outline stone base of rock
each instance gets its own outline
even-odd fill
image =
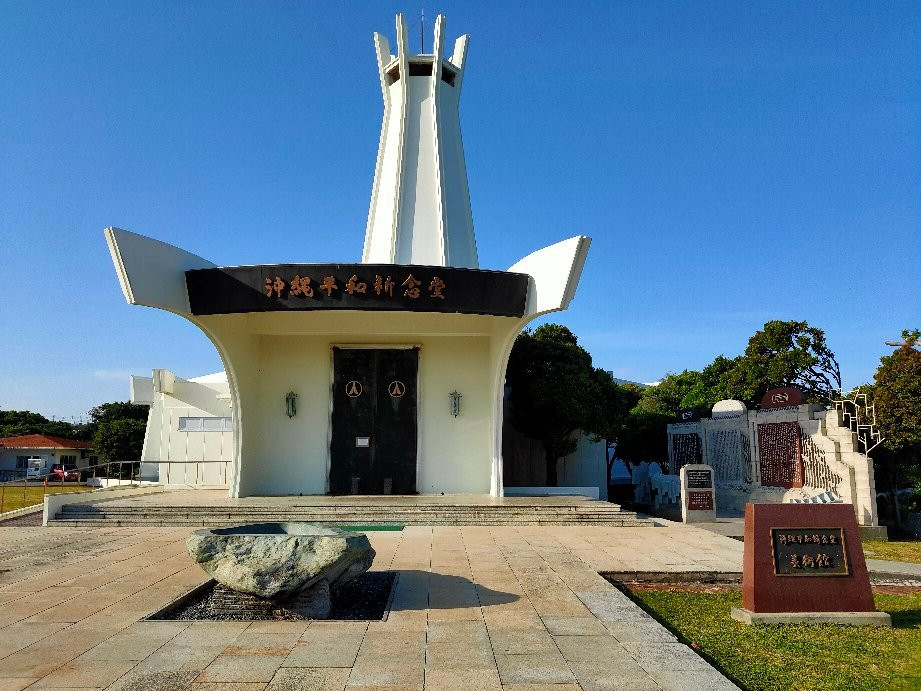
[[[750,625],[767,624],[818,624],[822,623],[863,626],[881,626],[888,627],[892,626],[890,614],[883,612],[798,612],[756,613],[743,608],[733,607],[730,612],[733,619]]]
[[[281,599],[264,598],[237,591],[217,583],[212,593],[209,607],[211,614],[217,617],[238,617],[244,615],[251,617],[269,617],[281,620],[316,619],[328,619],[331,612],[331,599],[328,581],[323,580],[289,598]]]
[[[255,596],[233,590],[218,583],[213,590],[210,605],[210,612],[216,616],[233,616],[246,614],[260,616],[272,616],[277,605],[272,599]]]
[[[316,619],[328,619],[331,611],[331,600],[329,583],[325,580],[320,580],[312,586],[294,595],[283,602],[284,611],[295,613],[303,618]],[[368,569],[364,568],[361,573]]]

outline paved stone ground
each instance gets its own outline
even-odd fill
[[[377,622],[146,622],[138,621],[208,578],[190,559],[183,544],[190,528],[0,528],[0,690],[30,688],[106,688],[132,690],[205,689],[333,690],[384,689],[555,691],[626,689],[730,689],[735,687],[598,575],[598,571],[741,571],[742,543],[686,526],[672,525],[659,528],[558,527],[409,527],[401,532],[369,532],[378,555],[373,569],[399,572],[389,619]]]

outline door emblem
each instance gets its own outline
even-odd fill
[[[388,391],[389,395],[393,398],[400,398],[405,394],[406,388],[404,383],[398,380],[393,380],[388,386]]]
[[[346,388],[346,392],[349,397],[355,398],[360,396],[362,392],[362,386],[360,382],[356,380],[352,380],[347,383]]]

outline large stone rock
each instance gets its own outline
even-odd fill
[[[322,580],[333,590],[343,583],[365,572],[372,564],[375,554],[366,535],[308,523],[289,522],[285,523],[266,523],[225,528],[196,530],[188,539],[187,546],[191,557],[218,582],[234,590],[264,598],[283,599],[305,590]]]

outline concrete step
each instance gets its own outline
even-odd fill
[[[252,507],[230,510],[223,508],[208,509],[189,507],[178,507],[167,510],[144,507],[135,509],[108,508],[99,505],[64,506],[61,514],[66,516],[79,514],[104,515],[113,517],[122,515],[131,516],[139,515],[156,516],[197,515],[270,515],[277,514],[340,517],[346,515],[351,515],[372,517],[468,515],[506,517],[529,515],[547,516],[552,515],[573,518],[619,516],[632,513],[621,510],[610,511],[588,510],[559,510],[546,508],[509,511],[485,509],[446,509],[437,511],[389,510],[356,510],[350,507],[339,510],[315,510],[307,508],[286,508]]]
[[[133,517],[162,518],[220,516],[224,517],[297,516],[307,516],[319,519],[340,519],[353,517],[357,520],[374,519],[396,519],[420,517],[430,518],[447,517],[470,517],[504,519],[527,518],[548,518],[553,517],[563,520],[607,519],[628,516],[635,516],[635,512],[577,512],[538,511],[504,512],[473,511],[413,512],[360,512],[352,511],[330,512],[261,510],[235,511],[186,511],[180,510],[168,512],[154,511],[115,511],[85,509],[74,511],[62,511],[57,515],[62,518],[85,516],[106,518]]]
[[[381,526],[396,525],[412,526],[416,525],[433,526],[558,526],[647,527],[654,527],[655,523],[647,519],[599,520],[573,521],[539,520],[509,521],[447,520],[417,520],[380,522],[370,521],[327,521],[326,523],[344,526],[353,525]],[[121,520],[99,519],[81,519],[76,520],[68,519],[59,519],[49,522],[49,526],[82,527],[207,527],[216,527],[251,522],[236,520],[166,521],[125,519]]]
[[[571,504],[511,504],[501,505],[479,504],[390,504],[332,503],[316,504],[307,503],[263,504],[251,503],[228,505],[186,504],[125,504],[116,499],[109,501],[100,500],[92,506],[104,506],[112,510],[135,511],[139,509],[170,511],[181,509],[238,511],[252,509],[337,511],[345,509],[368,511],[382,511],[405,510],[416,512],[437,512],[445,510],[488,510],[494,512],[532,510],[581,511],[585,510],[615,512],[623,510],[620,505],[601,501],[588,501]],[[84,504],[66,504],[67,509],[79,509]]]
[[[128,515],[110,516],[90,514],[59,514],[54,521],[85,521],[117,523],[197,524],[216,521],[225,524],[230,522],[251,523],[276,521],[281,520],[325,523],[382,525],[391,524],[428,524],[432,523],[447,524],[478,524],[487,525],[560,523],[571,524],[598,523],[621,523],[628,520],[641,520],[636,515],[614,516],[610,517],[588,516],[577,519],[562,517],[558,515],[529,515],[507,517],[463,515],[381,517],[374,517],[350,515],[340,516],[318,516],[279,514],[241,515],[228,516],[224,515],[194,515],[160,516]]]
[[[375,505],[356,503],[329,505],[306,504],[223,506],[114,505],[109,503],[65,505],[50,524],[76,526],[212,526],[285,520],[352,525],[594,525],[619,526],[652,526],[655,522],[639,518],[635,512],[622,510],[619,505],[598,501],[588,501],[571,504],[532,504],[496,505],[456,504],[415,504],[407,501],[398,504]]]

